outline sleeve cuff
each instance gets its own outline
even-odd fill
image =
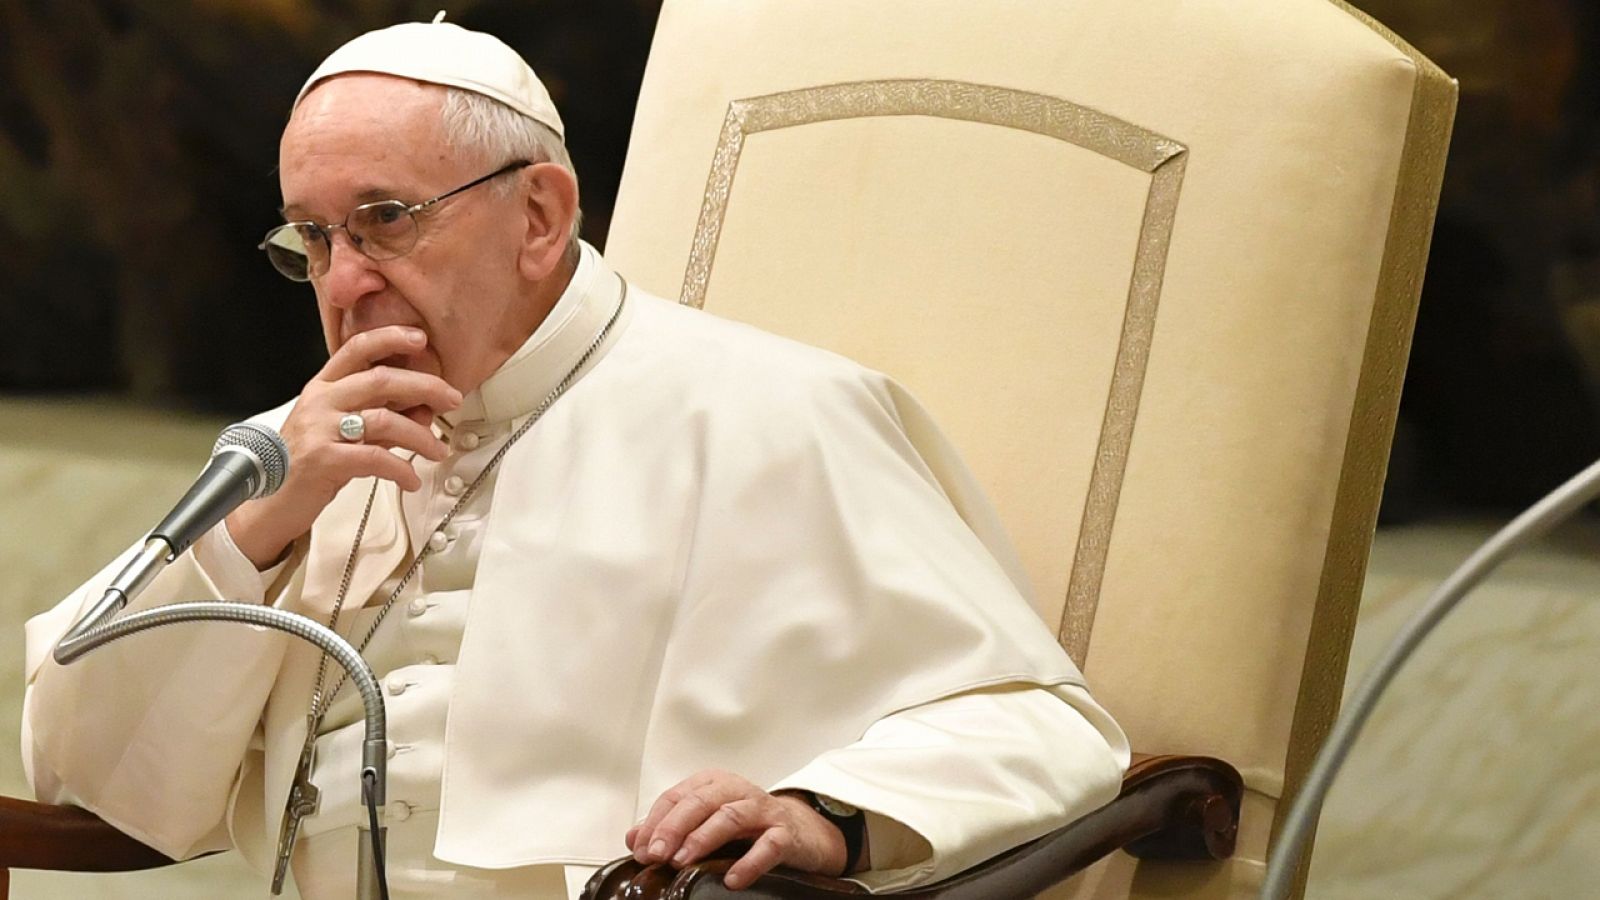
[[[771,789],[806,789],[867,810],[870,867],[850,878],[872,891],[896,890],[946,878],[1092,811],[1116,795],[1126,763],[1126,741],[1109,717],[1098,723],[1085,715],[1079,704],[1099,709],[1080,687],[1011,685],[953,695],[887,716],[870,726],[856,743],[823,753]]]
[[[209,576],[221,595],[227,599],[255,603],[264,602],[268,587],[276,581],[295,554],[290,554],[266,570],[257,570],[253,564],[234,543],[225,521],[195,541],[190,550],[199,568]]]
[[[891,805],[870,786],[864,785],[830,765],[823,759],[807,766],[773,786],[770,790],[806,790],[832,797],[862,809],[865,814],[870,868],[845,877],[875,892],[904,887],[925,881],[934,868],[933,847],[923,835],[902,821],[874,809]]]

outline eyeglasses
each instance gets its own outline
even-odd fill
[[[270,230],[257,248],[264,250],[277,271],[293,281],[304,282],[327,273],[330,267],[333,231],[343,229],[354,247],[369,258],[378,261],[393,259],[404,255],[415,247],[419,234],[417,215],[447,199],[507,173],[534,164],[528,160],[517,160],[495,171],[433,198],[413,205],[394,199],[363,204],[352,210],[343,223],[325,226],[311,221],[291,221]]]

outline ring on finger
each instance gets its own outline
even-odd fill
[[[352,412],[341,417],[338,423],[338,432],[341,439],[347,442],[356,443],[361,443],[364,439],[366,427],[364,418],[360,413]]]

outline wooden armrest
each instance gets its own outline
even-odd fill
[[[140,870],[170,865],[175,861],[119,831],[90,812],[76,807],[50,805],[0,796],[0,871],[12,868],[107,872]]]
[[[1120,847],[1141,858],[1204,860],[1228,858],[1233,852],[1243,782],[1234,767],[1214,758],[1181,756],[1136,756],[1117,799],[1081,819],[936,884],[892,894],[905,900],[986,900],[1033,896]],[[78,871],[130,871],[170,865],[175,861],[110,826],[86,810],[0,797],[0,874],[10,867]],[[736,895],[722,887],[721,877],[731,863],[727,858],[713,859],[677,870],[665,865],[642,866],[625,857],[600,869],[585,887],[584,900],[717,900],[798,900],[862,895],[866,891],[852,882],[778,869]]]
[[[1141,858],[1192,860],[1225,859],[1233,853],[1243,786],[1239,773],[1226,762],[1208,757],[1138,755],[1126,775],[1118,799],[1078,820],[934,885],[886,894],[905,900],[996,900],[1032,897],[1120,847]],[[582,900],[807,900],[865,895],[866,891],[855,883],[778,869],[738,893],[728,891],[720,881],[732,861],[720,857],[675,870],[667,864],[642,866],[626,856],[600,869],[586,885]]]

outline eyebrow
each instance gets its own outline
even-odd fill
[[[393,189],[377,187],[369,187],[362,190],[355,195],[356,202],[355,206],[382,200],[399,199],[408,204],[412,201],[402,200]],[[291,204],[278,207],[279,214],[287,221],[304,221],[312,218],[299,204]]]

